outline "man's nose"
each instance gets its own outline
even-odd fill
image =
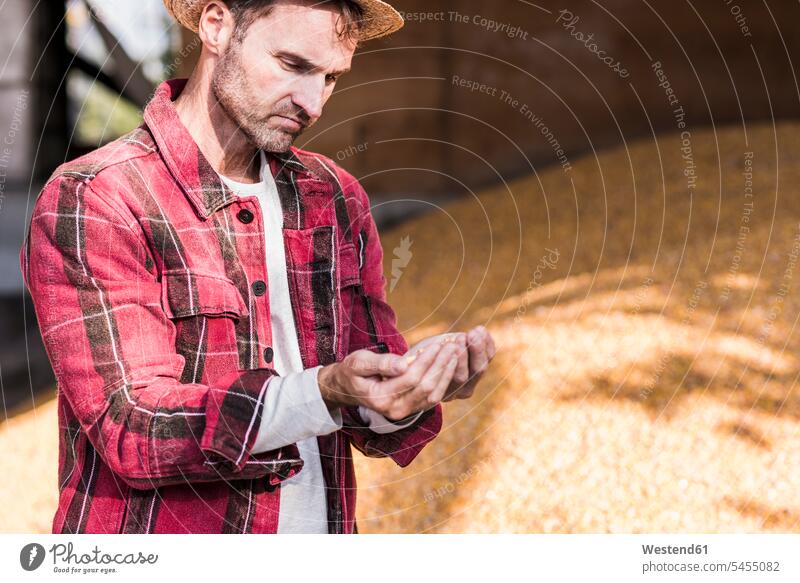
[[[296,105],[304,110],[309,119],[308,124],[314,123],[321,115],[324,102],[324,95],[325,91],[324,80],[321,82],[314,77],[309,77],[293,95],[293,100]]]

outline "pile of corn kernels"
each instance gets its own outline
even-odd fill
[[[689,151],[676,133],[648,139],[574,161],[570,173],[557,168],[505,184],[441,209],[382,236],[386,274],[392,273],[393,249],[407,236],[413,255],[388,298],[410,343],[434,333],[486,325],[497,342],[498,354],[472,399],[444,404],[444,426],[439,436],[404,470],[387,459],[356,458],[359,482],[358,522],[361,532],[497,533],[780,532],[800,532],[800,395],[797,388],[800,303],[800,124],[782,123],[691,132]]]

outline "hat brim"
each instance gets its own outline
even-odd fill
[[[357,39],[361,42],[386,36],[397,31],[404,25],[404,21],[400,13],[387,3],[380,0],[354,0],[362,7],[363,16],[359,33]],[[164,0],[166,8],[179,23],[194,32],[198,32],[198,23],[203,10],[209,0]]]

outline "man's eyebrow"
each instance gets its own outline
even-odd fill
[[[280,58],[285,58],[294,61],[303,68],[310,71],[319,70],[321,67],[302,56],[288,51],[277,51],[274,55]],[[345,69],[332,71],[330,74],[337,75],[341,75],[348,72],[352,69],[349,67]]]

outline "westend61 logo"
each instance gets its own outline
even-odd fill
[[[119,553],[113,554],[103,553],[96,545],[90,552],[79,554],[73,552],[73,543],[55,544],[47,552],[41,544],[31,543],[24,546],[20,553],[20,564],[25,571],[33,571],[40,567],[44,561],[48,552],[52,557],[54,567],[53,571],[57,573],[66,573],[81,574],[98,573],[105,574],[117,572],[117,570],[113,565],[155,564],[158,559],[158,554],[151,554],[145,555],[141,552],[135,553]]]

